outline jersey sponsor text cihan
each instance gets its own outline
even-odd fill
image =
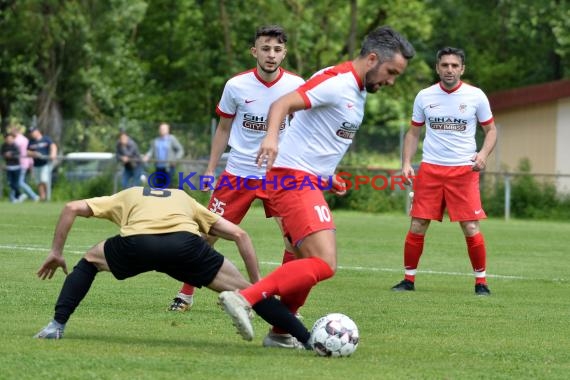
[[[450,90],[445,89],[440,82],[420,91],[415,99],[413,108],[412,125],[418,127],[426,125],[426,134],[423,145],[423,154],[422,161],[427,163],[445,166],[461,166],[474,164],[471,160],[476,152],[475,132],[478,122],[484,126],[493,122],[493,118],[488,99],[481,89],[461,82],[454,88]]]
[[[288,131],[282,138],[279,148],[279,153],[274,164],[277,167],[286,167],[305,171],[318,176],[327,177],[334,174],[335,169],[349,147],[362,122],[367,92],[355,70],[352,62],[345,62],[336,66],[323,69],[318,72],[297,90],[304,100],[306,109],[296,112]],[[306,111],[312,109],[310,113]]]
[[[86,199],[87,203],[93,212],[95,217],[109,220],[120,227],[120,235],[124,237],[133,235],[146,234],[161,234],[175,232],[188,232],[198,235],[202,232],[208,233],[212,225],[219,220],[220,216],[211,212],[182,190],[176,189],[164,189],[156,190],[140,187],[133,187],[113,195]],[[175,201],[166,200],[172,197]],[[157,215],[162,215],[158,219]]]
[[[259,75],[256,67],[235,76],[227,81],[220,101],[215,111],[220,117],[233,118],[229,141],[231,148],[226,167],[226,171],[233,175],[241,177],[256,176],[260,178],[265,177],[265,168],[258,168],[255,159],[261,143],[267,132],[267,116],[270,105],[280,97],[296,89],[305,82],[302,78],[279,67],[279,74],[273,82],[265,82]],[[289,121],[285,119],[281,125],[280,136],[284,133]]]

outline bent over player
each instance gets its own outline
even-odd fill
[[[65,327],[71,315],[85,296],[99,271],[110,271],[116,279],[123,280],[148,271],[162,272],[175,279],[200,287],[205,286],[217,292],[242,288],[250,284],[233,264],[212,248],[200,234],[210,234],[234,241],[244,262],[251,281],[256,282],[260,277],[256,254],[248,234],[241,228],[208,210],[183,191],[176,189],[155,190],[145,187],[133,187],[113,195],[69,202],[64,208],[56,226],[51,251],[36,274],[42,279],[51,279],[60,266],[67,275],[67,267],[63,254],[64,246],[76,217],[95,217],[111,221],[120,227],[120,234],[102,241],[89,249],[65,280],[56,303],[53,320],[34,337],[57,340],[63,337]],[[306,344],[308,331],[278,300],[273,299],[255,311],[270,323],[285,328],[292,328],[302,342]],[[252,340],[253,331],[241,334],[244,339]]]

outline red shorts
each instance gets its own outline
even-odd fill
[[[253,201],[256,199],[262,200],[264,206],[266,217],[276,216],[276,210],[272,207],[265,189],[263,180],[259,179],[250,179],[236,176],[224,171],[219,176],[209,202],[208,209],[213,212],[220,215],[235,224],[239,224],[247,213]]]
[[[486,218],[486,214],[482,209],[479,186],[479,172],[473,171],[471,166],[444,166],[425,163],[421,163],[414,185],[414,196],[410,213],[411,217],[442,221],[445,208],[451,221],[472,221]]]
[[[319,181],[318,177],[303,171],[287,168],[273,168],[267,174],[266,186],[268,195],[277,212],[277,216],[282,217],[285,236],[291,241],[294,246],[298,246],[304,238],[313,233],[323,230],[336,229],[331,212],[324,197],[322,189],[324,185],[323,180]]]

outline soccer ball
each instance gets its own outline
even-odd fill
[[[344,356],[349,356],[355,352],[359,342],[359,331],[354,321],[346,315],[339,313],[331,313],[317,320],[312,328],[309,343],[317,354],[321,356],[335,357]]]

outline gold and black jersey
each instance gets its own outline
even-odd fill
[[[95,217],[112,221],[120,227],[120,236],[127,236],[145,234],[160,234],[173,232],[186,231],[199,235],[203,233],[207,234],[213,224],[219,220],[220,216],[210,211],[182,190],[174,189],[160,189],[154,190],[147,187],[133,187],[109,196],[91,198],[86,200]]]

